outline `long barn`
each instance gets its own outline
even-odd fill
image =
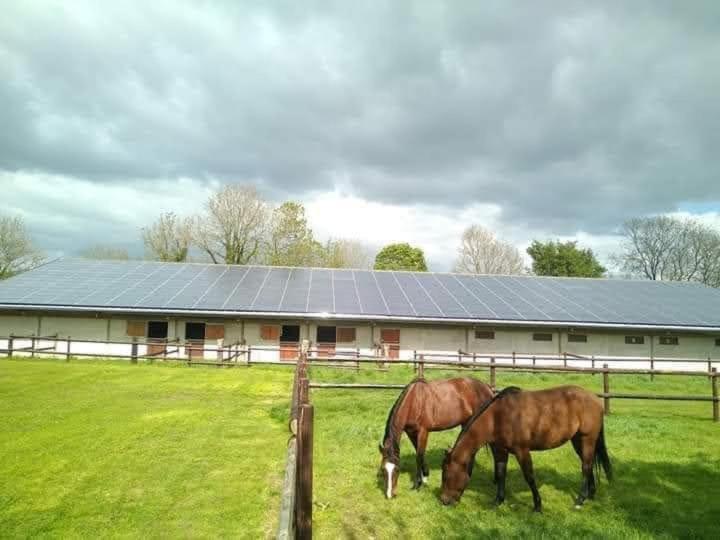
[[[0,282],[0,349],[8,347],[9,338],[52,337],[77,341],[73,350],[105,352],[133,340],[177,343],[189,355],[194,347],[210,348],[234,343],[254,347],[265,346],[262,355],[270,361],[294,356],[298,343],[305,339],[326,352],[347,350],[405,358],[419,352],[451,353],[460,350],[472,353],[564,354],[604,357],[720,358],[720,291],[697,284],[628,280],[469,275],[440,273],[248,266],[132,261],[95,261],[63,259]],[[106,345],[89,341],[116,343]]]

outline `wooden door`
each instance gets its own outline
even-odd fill
[[[299,354],[299,342],[280,342],[280,360],[291,361],[296,360]]]
[[[331,357],[335,355],[336,345],[335,343],[317,343],[317,356],[323,358],[327,358]]]
[[[388,345],[388,358],[395,359],[399,358],[400,344],[400,329],[381,329],[381,345]]]
[[[156,358],[157,357],[163,357],[166,351],[166,340],[162,339],[148,339],[147,354],[148,356]]]

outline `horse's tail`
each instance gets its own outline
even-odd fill
[[[612,481],[612,468],[605,441],[604,432],[604,424],[600,430],[599,435],[596,442],[594,458],[594,463],[597,476],[599,480],[599,473],[601,466],[608,481]]]

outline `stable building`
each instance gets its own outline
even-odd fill
[[[443,273],[223,265],[137,261],[98,261],[62,259],[0,282],[0,349],[7,349],[12,335],[16,351],[21,340],[51,338],[66,340],[76,353],[118,354],[135,340],[145,347],[139,354],[157,354],[173,342],[176,355],[213,355],[213,349],[233,345],[253,348],[254,358],[269,360],[294,359],[300,341],[307,340],[324,355],[353,350],[361,354],[404,358],[423,353],[457,354],[458,349],[469,353],[543,355],[573,355],[602,357],[673,358],[720,358],[720,290],[691,283],[630,280],[474,275]]]

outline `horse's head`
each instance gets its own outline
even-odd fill
[[[446,505],[457,503],[462,495],[469,482],[472,469],[472,465],[474,461],[474,457],[466,465],[460,462],[452,449],[446,451],[442,466],[442,485],[440,498],[442,503]]]
[[[381,462],[378,475],[383,481],[383,488],[387,498],[389,499],[396,495],[397,487],[397,483],[399,475],[399,453],[390,445],[379,445],[379,449],[381,456]]]

